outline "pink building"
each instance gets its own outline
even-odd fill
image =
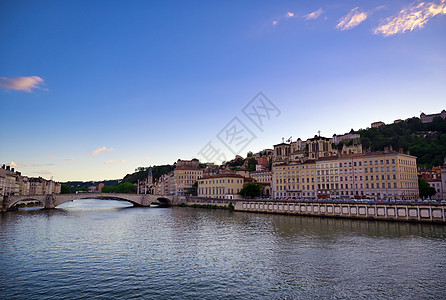
[[[339,165],[339,193],[341,198],[364,198],[368,196],[365,191],[363,166],[364,164],[364,154],[347,154],[349,155],[344,155],[338,159]]]

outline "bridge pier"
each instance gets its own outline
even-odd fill
[[[44,201],[44,209],[53,209],[57,206],[56,203],[56,199],[55,194],[47,194]]]
[[[8,209],[8,204],[9,200],[7,196],[5,197],[2,195],[0,195],[0,212],[6,212]]]

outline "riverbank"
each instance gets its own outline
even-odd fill
[[[381,204],[357,203],[311,202],[283,201],[247,200],[240,200],[218,199],[195,197],[188,197],[185,204],[189,206],[194,205],[212,205],[222,207],[227,206],[231,203],[236,211],[264,213],[285,214],[320,217],[327,217],[392,221],[418,222],[422,222],[446,224],[446,208],[444,205],[422,204]]]

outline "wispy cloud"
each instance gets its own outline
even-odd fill
[[[368,16],[368,12],[361,12],[359,11],[359,7],[355,7],[357,8],[352,9],[348,14],[342,17],[336,27],[338,29],[342,31],[347,30],[349,30],[357,26],[365,20],[366,20]]]
[[[56,165],[53,163],[49,163],[47,164],[33,164],[30,166],[35,167],[50,166]]]
[[[108,160],[110,161],[106,161],[105,164],[115,164],[122,163],[126,163],[126,160],[115,161],[113,160]]]
[[[304,16],[305,19],[307,20],[311,20],[316,19],[323,14],[324,10],[323,12],[322,8],[319,8],[319,9],[315,11]]]
[[[272,20],[272,24],[273,26],[277,26],[283,19],[284,18],[286,19],[293,18],[297,17],[295,13],[290,11],[282,15],[281,15]]]
[[[0,88],[6,89],[9,90],[15,90],[29,92],[29,93],[33,91],[33,89],[39,89],[48,90],[40,86],[44,83],[44,81],[41,77],[37,76],[29,76],[27,77],[10,77],[12,78],[4,77],[0,77]]]
[[[33,174],[46,175],[53,175],[57,173],[50,171],[46,170],[42,170],[40,171],[32,172]]]
[[[94,156],[99,154],[99,153],[104,151],[109,152],[115,150],[112,148],[106,148],[104,145],[104,147],[97,149],[92,152],[87,154],[87,156]]]
[[[374,34],[380,34],[386,37],[401,33],[408,31],[412,31],[416,29],[420,29],[433,17],[437,15],[446,15],[446,1],[443,0],[437,4],[432,2],[428,3],[423,2],[421,3],[413,3],[407,8],[402,10],[396,15],[385,19],[380,26],[376,27],[373,31]]]
[[[72,158],[66,158],[68,159],[64,159],[64,161],[73,161],[76,159]]]

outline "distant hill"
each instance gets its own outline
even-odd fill
[[[69,186],[71,190],[71,192],[75,192],[78,189],[87,188],[94,185],[96,186],[100,183],[104,183],[105,185],[114,186],[118,185],[118,184],[120,180],[116,180],[118,179],[114,180],[94,181],[85,181],[87,182],[79,181],[75,181],[61,182],[61,184],[65,184]]]
[[[421,166],[431,167],[437,165],[443,165],[445,160],[446,152],[446,120],[437,117],[430,123],[421,123],[420,118],[411,118],[401,122],[387,125],[377,128],[361,129],[355,132],[361,135],[360,139],[364,148],[369,148],[373,151],[381,151],[390,146],[397,150],[402,147],[404,152],[416,156],[418,165]]]
[[[135,183],[139,180],[144,180],[147,178],[148,174],[148,167],[140,167],[135,170],[136,172],[131,174],[127,174],[123,179],[122,181],[125,182]],[[173,170],[174,170],[175,166],[176,165],[163,165],[159,166],[153,166],[152,169],[153,180],[157,179],[163,175],[168,173]]]

